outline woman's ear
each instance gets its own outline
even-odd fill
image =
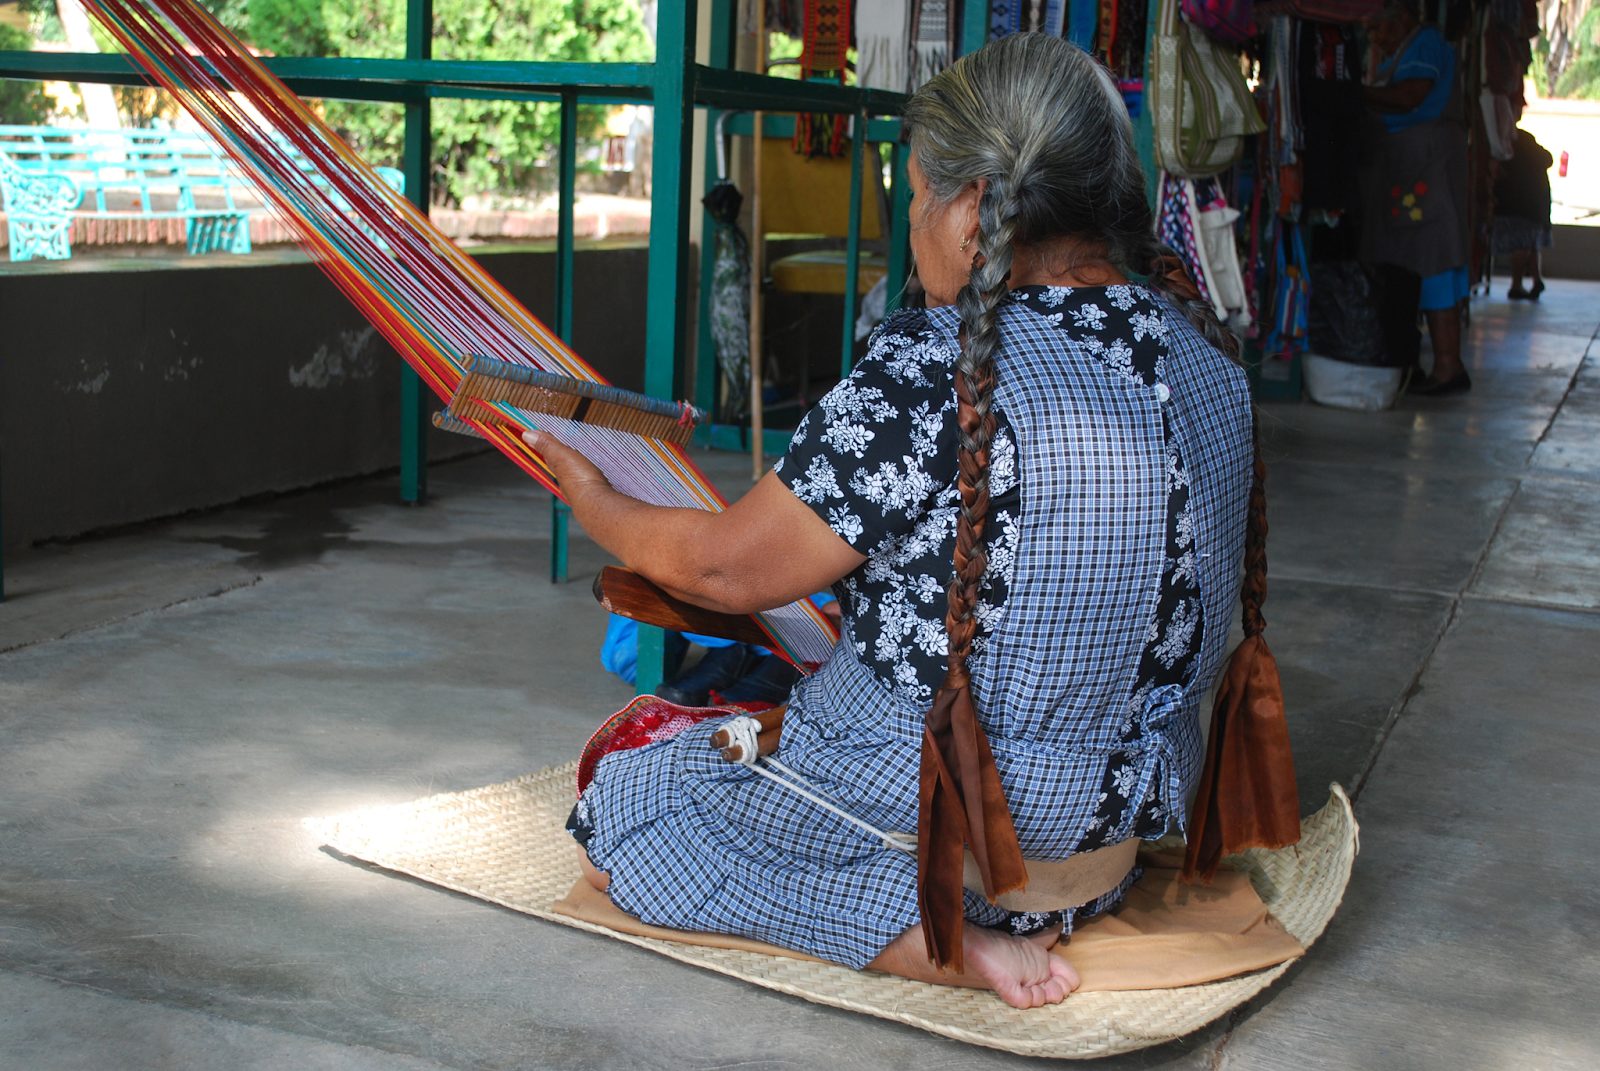
[[[959,198],[960,207],[962,212],[961,221],[961,233],[963,237],[977,237],[981,224],[980,203],[987,190],[987,179],[979,179],[964,189]]]

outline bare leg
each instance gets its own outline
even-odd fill
[[[1461,356],[1461,316],[1459,306],[1446,309],[1430,310],[1426,313],[1434,357],[1430,380],[1436,383],[1451,380],[1464,372]]]
[[[1523,292],[1523,277],[1527,270],[1527,253],[1523,250],[1517,250],[1510,255],[1510,268],[1512,279],[1508,294],[1519,294]]]
[[[585,849],[580,844],[576,847],[583,876],[589,884],[599,891],[606,892],[609,886],[609,874],[598,870],[590,861]]]
[[[1023,1009],[1061,1002],[1080,983],[1077,975],[1066,961],[1048,951],[1060,939],[1060,927],[1024,939],[970,925],[965,927],[963,952],[967,970],[959,975],[941,971],[930,963],[920,927],[914,927],[901,935],[867,966],[902,977],[932,983],[994,990],[1007,1003]],[[583,877],[600,893],[609,890],[609,875],[594,866],[581,846],[576,848]]]
[[[1060,1002],[1080,984],[1077,974],[1065,960],[1047,951],[1060,936],[1057,930],[1025,939],[968,924],[965,928],[963,941],[964,973],[942,972],[930,962],[920,926],[911,928],[897,938],[867,966],[898,976],[934,984],[990,989],[1015,1008],[1032,1008]]]

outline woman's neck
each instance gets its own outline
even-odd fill
[[[1009,284],[1012,288],[1034,285],[1084,287],[1124,284],[1129,280],[1107,257],[1104,245],[1071,238],[1063,238],[1025,246],[1019,245],[1015,247]]]

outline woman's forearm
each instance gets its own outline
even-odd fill
[[[724,613],[749,613],[781,606],[829,586],[866,560],[770,472],[739,500],[723,512],[649,505],[614,490],[597,467],[547,434],[533,430],[523,439],[546,460],[581,527],[606,551],[678,599]]]
[[[1420,105],[1431,89],[1432,81],[1427,79],[1409,79],[1387,85],[1363,87],[1364,96],[1368,104],[1382,111],[1402,113],[1408,112]]]
[[[655,506],[636,500],[604,485],[584,485],[567,493],[575,518],[594,541],[629,568],[642,575],[673,596],[709,609],[738,613],[740,608],[727,605],[726,583],[717,561],[715,527],[719,516],[708,511]]]

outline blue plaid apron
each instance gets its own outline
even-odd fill
[[[1164,381],[1156,389],[1120,376],[1038,314],[1013,303],[1002,310],[997,402],[1016,437],[1023,494],[1022,533],[1005,611],[971,666],[974,690],[1026,857],[1066,858],[1094,818],[1108,764],[1132,762],[1138,778],[1111,843],[1127,838],[1147,801],[1159,801],[1172,828],[1182,828],[1201,759],[1200,706],[1220,667],[1238,588],[1251,459],[1250,401],[1244,375],[1169,307]],[[740,766],[723,761],[708,744],[717,723],[704,723],[666,742],[604,758],[582,804],[593,829],[586,846],[595,865],[611,874],[610,896],[619,907],[653,924],[751,937],[859,968],[917,921],[915,859]],[[862,664],[848,629],[831,662],[795,686],[779,756],[832,802],[881,830],[914,830],[923,710]],[[1188,684],[1135,693],[1134,685],[1163,568],[1167,504],[1162,410],[1188,466],[1204,624],[1197,672]],[[927,311],[927,321],[954,354],[960,319],[949,307]],[[969,918],[991,925],[1004,913],[969,894]]]

